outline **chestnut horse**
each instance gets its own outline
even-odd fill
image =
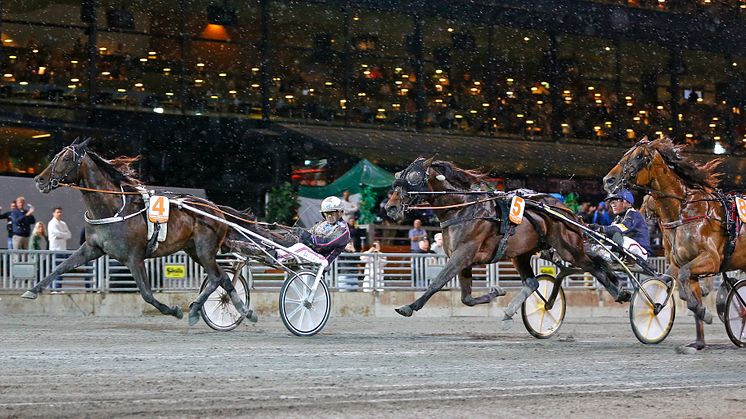
[[[222,286],[229,294],[238,311],[253,320],[252,312],[240,299],[229,278],[216,263],[216,255],[228,232],[228,226],[216,220],[172,206],[167,223],[168,232],[166,240],[160,243],[155,251],[148,254],[147,224],[144,212],[144,198],[135,190],[141,184],[131,173],[130,165],[136,158],[120,158],[107,161],[86,148],[90,139],[80,142],[77,138],[71,145],[66,147],[56,155],[47,168],[35,179],[37,187],[42,193],[47,193],[60,186],[71,186],[81,190],[86,209],[85,243],[30,290],[23,294],[24,298],[34,299],[56,277],[103,255],[107,254],[123,263],[129,268],[143,299],[163,313],[182,318],[184,314],[179,306],[170,307],[160,302],[153,296],[144,263],[144,258],[164,256],[182,250],[203,267],[209,279],[209,283],[190,306],[189,323],[193,325],[199,320],[201,307],[208,297],[218,286]],[[200,209],[219,218],[224,218],[225,210],[204,199],[190,196],[180,196],[193,205],[199,205]]]
[[[398,173],[393,185],[393,192],[386,205],[388,215],[394,219],[401,220],[408,207],[423,201],[422,196],[410,192],[446,192],[439,195],[427,195],[427,202],[436,207],[435,212],[443,227],[444,248],[449,258],[444,268],[431,283],[425,293],[412,303],[395,309],[400,314],[408,317],[425,305],[427,301],[451,279],[458,274],[461,291],[461,301],[468,306],[488,303],[498,296],[505,295],[501,289],[493,289],[490,293],[477,297],[472,297],[472,265],[494,263],[498,259],[510,259],[517,269],[523,282],[523,288],[505,310],[505,321],[512,317],[526,298],[537,289],[538,283],[531,266],[531,257],[539,251],[552,248],[560,258],[574,267],[593,273],[619,302],[628,301],[630,296],[629,291],[619,289],[618,281],[601,257],[590,258],[585,252],[582,232],[576,227],[559,221],[545,212],[526,206],[523,223],[515,225],[514,234],[509,235],[502,255],[497,255],[502,236],[500,226],[501,211],[494,198],[486,194],[479,198],[462,192],[488,187],[483,181],[484,174],[459,168],[448,162],[419,157],[402,172]],[[538,194],[530,197],[574,219],[574,214],[558,200],[548,195]]]
[[[612,168],[604,178],[604,188],[611,193],[627,185],[650,193],[655,201],[648,206],[658,215],[661,223],[667,259],[670,265],[668,271],[678,277],[680,298],[687,301],[687,306],[695,314],[696,330],[696,340],[688,346],[699,350],[705,348],[704,323],[712,323],[712,316],[702,303],[702,288],[698,279],[732,270],[743,270],[746,266],[746,246],[742,240],[738,240],[730,258],[725,260],[725,250],[728,239],[725,234],[726,213],[720,195],[716,194],[719,174],[714,171],[723,160],[716,159],[704,164],[695,163],[681,154],[684,147],[675,145],[668,137],[650,141],[645,138],[627,151],[617,165]],[[738,234],[744,234],[743,226]]]

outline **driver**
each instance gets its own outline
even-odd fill
[[[320,211],[325,220],[316,224],[308,230],[299,228],[295,231],[301,242],[313,250],[326,258],[329,263],[329,268],[339,254],[343,252],[351,239],[349,230],[346,222],[342,219],[343,211],[343,204],[341,199],[331,195],[323,200],[320,207]]]
[[[648,226],[643,216],[633,208],[634,198],[631,192],[626,189],[621,189],[620,192],[609,194],[605,199],[611,209],[612,213],[615,217],[611,225],[605,226],[594,224],[589,225],[590,228],[605,235],[634,255],[639,256],[642,260],[647,260],[648,256],[652,253],[649,235]]]

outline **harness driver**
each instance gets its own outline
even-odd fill
[[[323,200],[320,207],[320,211],[325,220],[316,224],[308,230],[298,228],[294,231],[298,237],[301,243],[307,246],[317,253],[325,257],[331,267],[332,262],[344,251],[351,239],[350,232],[347,224],[342,218],[344,210],[343,204],[341,199],[335,196],[330,196]]]
[[[630,253],[635,255],[643,260],[647,260],[648,256],[653,253],[650,244],[650,238],[647,224],[643,216],[633,208],[634,198],[631,192],[626,189],[622,189],[616,193],[609,194],[605,199],[615,217],[611,225],[607,226],[595,224],[590,224],[589,228],[607,236]],[[593,249],[603,257],[610,259],[608,252],[599,245],[592,245]]]

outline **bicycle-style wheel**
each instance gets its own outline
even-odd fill
[[[746,305],[743,303],[746,302],[746,281],[742,280],[735,285],[730,291],[727,298],[724,323],[725,323],[727,333],[732,342],[739,347],[743,347],[746,343]]]
[[[554,276],[546,274],[541,274],[536,277],[539,283],[538,289],[527,298],[522,305],[521,312],[524,325],[528,332],[533,336],[540,339],[545,339],[554,335],[562,325],[566,310],[566,303],[564,291]],[[554,303],[550,309],[547,308],[545,302],[551,295],[555,287],[560,287]]]
[[[205,302],[201,311],[201,315],[206,324],[214,330],[223,331],[229,331],[235,329],[243,320],[246,317],[236,309],[229,295],[222,287],[218,287],[208,298]],[[234,287],[243,303],[248,307],[250,300],[249,287],[241,272],[237,273],[232,267],[224,268],[225,273],[231,278]],[[204,279],[200,288],[200,292],[206,287],[208,279]]]
[[[643,281],[641,286],[653,301],[648,300],[645,294],[637,289],[631,301],[629,310],[630,322],[633,331],[638,340],[645,344],[656,344],[662,342],[669,334],[672,328],[675,317],[675,303],[672,292],[669,297],[669,289],[666,283],[658,279],[652,278]],[[656,304],[666,305],[656,314],[654,308]]]
[[[308,270],[303,270],[288,276],[282,287],[279,298],[280,316],[287,329],[292,333],[298,336],[311,336],[319,332],[327,322],[330,314],[331,298],[327,285],[322,279],[311,297],[311,289],[315,280],[315,273]]]

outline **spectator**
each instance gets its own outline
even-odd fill
[[[581,202],[580,206],[576,215],[585,223],[588,224],[592,223],[593,215],[594,210],[595,212],[595,207],[591,206],[590,202]]]
[[[68,226],[62,219],[63,212],[61,207],[56,207],[53,211],[53,218],[48,222],[49,248],[51,250],[67,250],[67,242],[72,236]]]
[[[343,218],[345,222],[348,222],[355,219],[355,215],[359,208],[358,205],[350,201],[350,195],[349,191],[345,190],[342,195]]]
[[[349,218],[351,219],[346,220],[348,229],[350,233],[350,243],[353,248],[352,252],[354,252],[358,249],[362,250],[363,246],[362,247],[364,238],[364,232],[356,227],[354,218]]]
[[[365,263],[363,283],[362,283],[363,291],[370,292],[374,289],[377,291],[382,291],[384,268],[386,262],[386,258],[380,255],[381,249],[380,244],[377,240],[373,245],[360,256],[360,260]]]
[[[416,253],[432,254],[436,253],[430,249],[430,244],[428,240],[427,239],[423,239],[418,242],[418,249]]]
[[[594,224],[597,224],[607,226],[611,224],[611,217],[607,210],[605,202],[601,201],[597,206],[593,214],[592,220],[590,221]]]
[[[8,232],[7,241],[7,249],[13,249],[12,236],[13,238],[12,220],[10,217],[11,212],[16,209],[16,204],[13,200],[10,205],[10,210],[4,213],[0,214],[0,219],[7,219],[7,234]],[[0,210],[2,209],[0,206]]]
[[[14,249],[28,249],[29,245],[29,238],[31,234],[32,228],[36,221],[32,214],[34,210],[33,206],[29,205],[27,209],[25,198],[21,196],[16,199],[16,207],[18,207],[11,212],[10,217],[12,221],[12,230],[13,234],[12,243]]]
[[[63,251],[67,251],[67,242],[72,236],[71,232],[67,224],[62,219],[63,211],[61,207],[55,207],[53,210],[53,217],[48,223],[49,245],[49,250]],[[54,255],[55,267],[66,259],[67,255],[64,253],[58,253]],[[58,275],[52,286],[54,288],[59,288],[62,277]],[[84,241],[84,235],[82,235],[81,240]],[[86,281],[86,287],[90,286]]]
[[[419,253],[419,242],[422,240],[427,238],[427,233],[421,228],[422,224],[421,219],[415,219],[413,223],[413,228],[408,231],[408,235],[410,242],[410,251],[413,253]]]
[[[432,246],[431,247],[432,252],[439,255],[446,255],[445,250],[443,246],[443,237],[442,233],[436,233],[434,236],[434,242]]]
[[[47,250],[49,247],[49,241],[47,236],[47,232],[43,222],[37,222],[34,227],[34,229],[30,237],[29,250]]]

